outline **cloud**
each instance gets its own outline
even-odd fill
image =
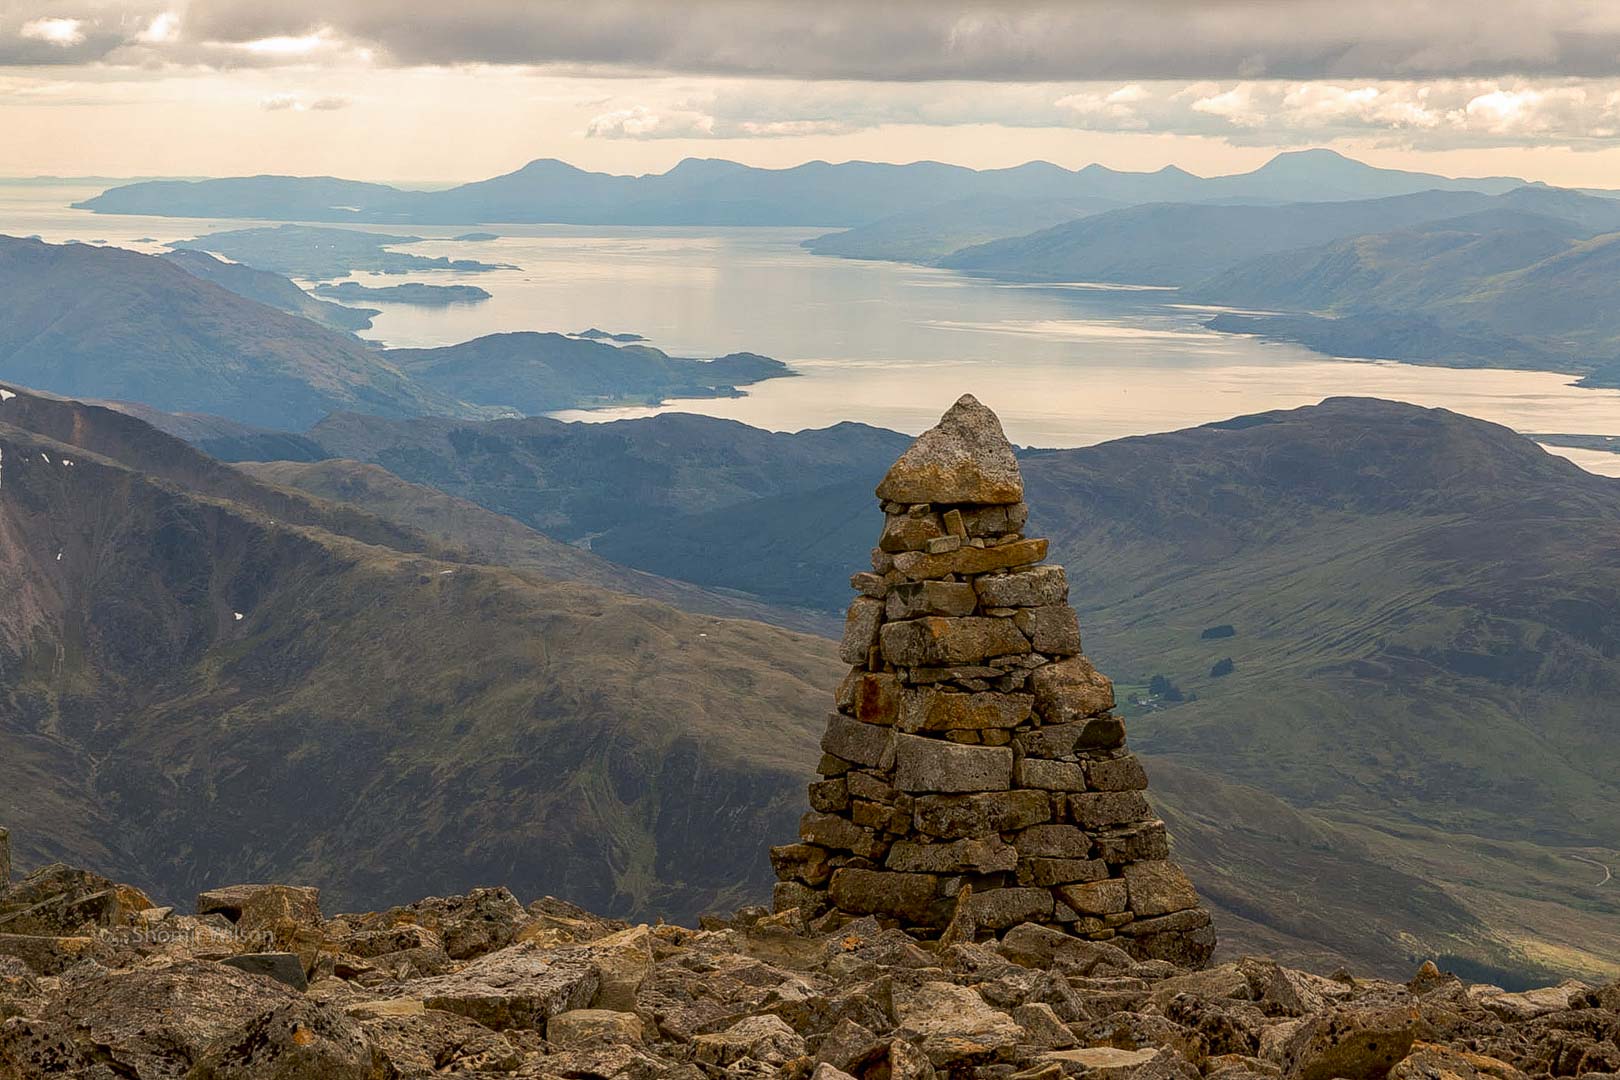
[[[650,139],[708,137],[714,134],[715,121],[713,117],[698,111],[687,109],[659,110],[640,105],[604,113],[593,118],[586,124],[587,137],[617,139]]]
[[[18,46],[20,26],[52,22],[77,23],[86,60],[163,47],[198,46],[184,61],[233,65],[232,49],[209,51],[201,45],[306,42],[319,35],[397,65],[509,64],[562,66],[578,69],[823,80],[910,81],[969,80],[993,82],[1544,77],[1620,75],[1620,6],[1589,0],[1495,0],[1489,5],[1398,0],[1071,0],[734,0],[677,3],[666,0],[463,0],[447,5],[399,5],[396,0],[76,0],[55,10],[51,0],[9,0],[0,16],[0,64],[41,62]],[[295,50],[277,55],[289,61],[309,54]]]
[[[32,20],[23,24],[19,30],[19,36],[25,39],[40,41],[55,46],[66,48],[82,44],[85,39],[82,20],[73,18],[47,17]]]
[[[186,13],[200,40],[231,42],[303,37],[322,29],[399,64],[546,64],[627,70],[805,79],[1043,81],[1588,76],[1620,75],[1620,9],[1590,0],[1496,0],[1490,5],[1414,4],[1407,0],[1271,0],[884,0],[717,0],[680,4],[664,0],[524,0],[460,0],[452,5],[413,5],[407,17],[393,0],[191,0]]]
[[[346,108],[350,103],[349,99],[339,96],[325,96],[307,100],[299,94],[287,93],[279,93],[263,97],[259,103],[260,108],[266,111],[290,111],[297,112],[320,111],[334,111]]]
[[[142,45],[164,45],[178,40],[180,29],[180,18],[175,12],[162,12],[151,19],[143,29],[134,35],[133,41]]]
[[[725,80],[706,92],[673,93],[665,100],[616,98],[586,126],[589,137],[619,139],[726,139],[847,134],[892,126],[1042,128],[1121,133],[1145,132],[1221,139],[1233,144],[1290,146],[1365,138],[1416,149],[1523,146],[1556,143],[1594,149],[1615,138],[1620,126],[1620,80],[1492,80],[1470,79],[1422,81],[1296,81],[1274,80],[1007,85],[948,83],[906,84],[874,88],[871,84]]]

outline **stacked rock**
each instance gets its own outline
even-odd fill
[[[1110,682],[1085,659],[1063,568],[1043,564],[1048,542],[1021,533],[1028,515],[1018,463],[995,414],[966,395],[900,457],[876,490],[886,518],[871,572],[856,573],[841,654],[854,667],[842,684],[821,745],[824,753],[800,830],[802,842],[772,849],[778,911],[795,906],[812,918],[872,915],[921,937],[961,940],[994,935],[1029,921],[1093,940],[1111,940],[1135,955],[1198,967],[1215,946],[1212,923],[1185,874],[1170,860],[1166,832],[1145,798],[1144,768],[1127,749]]]

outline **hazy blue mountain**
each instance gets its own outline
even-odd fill
[[[1620,368],[1620,205],[1567,192],[1546,194],[1526,188],[1497,200],[1492,210],[1260,257],[1223,271],[1187,289],[1189,299],[1222,305],[1283,310],[1283,315],[1219,315],[1212,327],[1294,341],[1337,355],[1412,360],[1468,366],[1533,367],[1584,373],[1593,385],[1617,385]]]
[[[1325,201],[1408,194],[1434,189],[1499,193],[1523,182],[1505,178],[1461,179],[1374,168],[1324,150],[1284,154],[1253,172],[1203,179],[1171,165],[1154,172],[1123,172],[1095,164],[1075,171],[1038,161],[1012,168],[981,171],[939,163],[812,162],[786,169],[761,169],[721,160],[687,159],[665,173],[628,176],[589,172],[554,159],[539,159],[511,173],[441,191],[423,192],[322,178],[262,177],[187,182],[145,182],[116,187],[77,205],[101,212],[300,221],[402,223],[543,222],[605,224],[856,226],[946,202],[981,196],[1015,199],[1100,199],[1129,204],[1174,201]]]
[[[379,314],[377,310],[349,307],[316,299],[286,277],[239,263],[222,261],[202,251],[178,250],[159,255],[195,276],[211,281],[239,295],[292,314],[307,318],[333,329],[353,332],[371,327],[373,315]]]
[[[108,212],[162,214],[161,206],[184,206],[185,213],[172,216],[265,218],[265,208],[276,207],[275,218],[304,221],[389,220],[389,206],[402,207],[410,202],[412,194],[386,185],[324,177],[261,176],[195,180],[165,180],[143,181],[110,190],[125,193],[97,206],[106,194],[76,205]]]
[[[938,261],[944,267],[1029,280],[1112,282],[1157,285],[1183,285],[1260,255],[1474,211],[1490,206],[1490,197],[1478,193],[1436,191],[1372,200],[1259,206],[1173,203],[1145,205],[1106,212],[1024,236],[995,241],[962,249]]]
[[[1428,190],[1473,191],[1497,195],[1525,185],[1525,180],[1509,177],[1449,178],[1427,173],[1373,167],[1326,148],[1282,152],[1253,172],[1209,179],[1205,186],[1206,197],[1263,198],[1281,201],[1335,201],[1388,197]]]
[[[475,404],[513,408],[528,415],[564,408],[621,402],[655,404],[671,397],[736,397],[736,387],[794,374],[784,363],[755,354],[739,353],[708,360],[675,358],[645,344],[617,346],[559,333],[498,333],[448,347],[386,350],[384,357],[422,385]]]
[[[815,253],[848,258],[930,263],[964,247],[1006,237],[1019,236],[1118,207],[1117,201],[1091,198],[1057,199],[1033,199],[986,195],[973,196],[890,216],[864,226],[804,241],[803,246]]]

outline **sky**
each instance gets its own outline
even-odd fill
[[[1513,175],[1573,186],[1620,187],[1620,2],[1576,0],[1242,0],[585,0],[0,0],[0,175],[193,176],[282,172],[425,184],[482,179],[546,156],[609,172],[660,172],[685,157],[719,157],[778,168],[810,160],[936,160],[993,168],[1035,160],[1153,170],[1171,163],[1204,175],[1253,169],[1280,150],[1324,145],[1378,165],[1465,175]]]

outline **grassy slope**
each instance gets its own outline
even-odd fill
[[[28,863],[66,855],[135,876],[167,898],[231,880],[296,877],[324,885],[340,907],[504,881],[526,895],[555,891],[625,911],[686,913],[759,893],[769,876],[762,847],[792,830],[805,763],[812,761],[827,689],[840,674],[827,643],[750,622],[690,615],[659,604],[462,560],[375,517],[306,500],[304,517],[420,550],[381,546],[253,509],[260,486],[236,474],[236,500],[202,495],[82,448],[96,442],[173,477],[205,482],[210,466],[173,440],[94,437],[107,412],[51,403],[31,416],[15,397],[0,420],[0,574],[15,587],[0,620],[0,691],[9,752],[0,768],[1,807]],[[64,427],[75,445],[15,425]],[[297,496],[268,490],[263,502],[297,510]]]
[[[553,579],[577,582],[668,603],[690,612],[751,619],[804,632],[841,633],[841,623],[826,613],[767,605],[740,595],[728,595],[612,563],[588,551],[552,539],[510,518],[425,486],[406,482],[378,466],[335,459],[316,463],[282,462],[243,463],[236,467],[265,483],[299,490],[326,500],[353,506],[414,529],[461,552],[466,561],[532,570]]]

